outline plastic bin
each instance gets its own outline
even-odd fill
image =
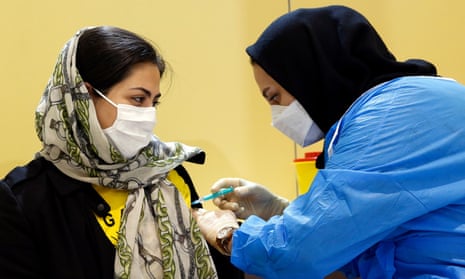
[[[296,170],[297,177],[298,195],[303,194],[307,192],[313,179],[316,175],[317,169],[315,165],[315,161],[321,152],[306,152],[304,158],[298,158],[294,159],[294,163]]]

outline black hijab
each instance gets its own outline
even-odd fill
[[[253,61],[259,65],[276,81],[299,101],[322,131],[326,134],[330,128],[344,113],[348,108],[363,92],[380,83],[400,76],[421,75],[436,75],[436,67],[430,63],[416,58],[401,63],[391,54],[376,31],[364,16],[349,8],[342,6],[329,6],[320,8],[299,9],[284,15],[276,20],[265,30],[254,44],[248,47],[246,51]]]
[[[254,63],[259,65],[276,81],[299,101],[316,124],[326,134],[330,128],[344,113],[355,100],[365,91],[378,84],[400,76],[423,75],[436,75],[436,69],[434,65],[426,61],[418,59],[411,59],[404,62],[397,61],[387,48],[376,31],[364,16],[345,6],[329,6],[320,8],[299,9],[284,15],[277,19],[261,34],[256,43],[248,47],[246,51]],[[318,158],[316,164],[317,168],[324,168],[324,157],[322,153]]]

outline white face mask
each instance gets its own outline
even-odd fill
[[[305,147],[320,140],[324,137],[323,133],[297,100],[294,100],[289,106],[273,105],[271,106],[272,114],[272,125],[294,141],[296,143],[303,147]]]
[[[102,130],[111,142],[126,159],[134,157],[139,151],[150,143],[156,122],[156,113],[154,107],[140,107],[124,104],[119,104],[117,105],[98,90],[94,88],[95,91],[104,99],[117,108],[117,116],[112,126]]]

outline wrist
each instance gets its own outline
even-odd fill
[[[289,200],[286,199],[281,197],[278,197],[278,205],[279,203],[278,215],[281,215],[285,209],[289,204]]]
[[[232,241],[233,234],[237,227],[229,226],[227,227],[221,228],[218,232],[216,238],[217,249],[224,255],[230,256],[231,255]]]

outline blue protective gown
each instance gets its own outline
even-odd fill
[[[234,234],[232,262],[241,269],[265,278],[321,278],[336,270],[343,270],[349,278],[360,276],[364,279],[383,278],[465,278],[465,87],[450,79],[417,76],[398,78],[374,87],[362,95],[330,130],[325,139],[326,168],[319,171],[313,181],[309,191],[292,202],[282,215],[273,217],[267,222],[255,216],[250,216]]]

